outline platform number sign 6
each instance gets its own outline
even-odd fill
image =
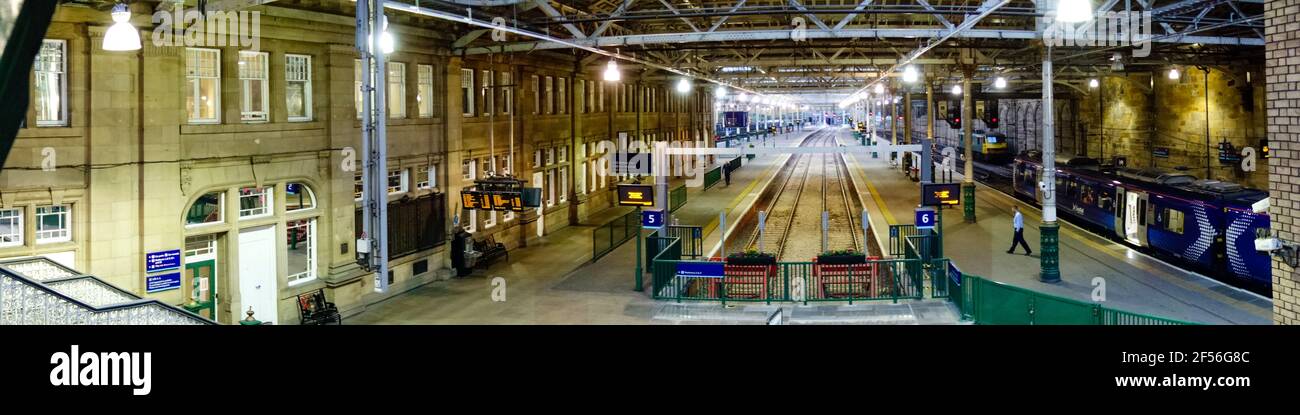
[[[943,172],[948,173],[952,172],[954,163],[953,158],[956,154],[955,148],[951,147],[946,147],[941,150],[942,160],[942,166]]]

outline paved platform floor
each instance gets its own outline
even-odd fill
[[[389,299],[345,320],[345,324],[766,324],[775,310],[782,310],[784,324],[958,324],[956,309],[946,302],[937,300],[846,304],[776,305],[753,303],[722,305],[715,303],[676,303],[651,300],[648,291],[634,292],[635,243],[629,241],[595,262],[591,262],[591,235],[596,225],[577,225],[564,228],[511,253],[511,262],[498,264],[464,278],[435,282]],[[724,206],[734,218],[748,208],[788,155],[764,155],[748,161],[733,174],[731,185],[719,184],[709,189],[688,188],[688,203],[673,214],[682,225],[703,224],[706,250],[718,248],[718,210]],[[768,145],[793,146],[815,130],[809,129],[779,136]],[[500,276],[506,283],[505,301],[492,301],[493,280]],[[626,213],[629,208],[610,208],[589,222],[598,224]]]
[[[1272,300],[1179,268],[1065,222],[1061,224],[1060,262],[1062,282],[1049,284],[1038,281],[1041,210],[982,184],[976,190],[976,223],[964,223],[962,208],[943,209],[942,216],[945,239],[945,256],[952,258],[962,271],[1033,290],[1083,301],[1091,301],[1094,276],[1105,279],[1106,305],[1117,309],[1189,321],[1214,324],[1272,324]],[[882,154],[880,159],[848,156],[849,162],[867,185],[860,189],[876,224],[910,224],[920,197],[919,185],[906,177],[900,169],[889,165],[888,156]],[[1034,252],[1033,256],[1005,253],[1013,238],[1011,205],[1019,205],[1025,217],[1025,237]],[[839,138],[843,144],[853,143],[848,130],[843,130]]]

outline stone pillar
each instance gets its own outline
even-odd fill
[[[1300,72],[1300,65],[1292,56],[1300,51],[1300,29],[1290,23],[1300,18],[1300,12],[1291,2],[1272,1],[1265,3],[1266,23],[1266,86],[1267,130],[1272,159],[1268,162],[1271,203],[1270,214],[1271,226],[1277,237],[1294,243],[1300,238],[1293,224],[1300,219],[1300,195],[1292,190],[1300,180],[1300,170],[1290,167],[1300,163],[1300,133],[1295,132],[1300,121],[1295,115],[1300,113],[1300,101],[1291,98],[1300,88],[1300,82],[1294,82],[1294,75]],[[1297,270],[1274,257],[1272,261],[1273,319],[1275,324],[1300,324],[1300,280],[1297,276]]]

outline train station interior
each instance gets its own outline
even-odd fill
[[[1300,323],[1300,235],[1291,227],[1300,215],[1300,73],[1300,7],[1283,0],[12,0],[0,3],[0,140],[0,324],[370,325],[495,324],[744,325],[754,324],[929,325],[1286,325]]]

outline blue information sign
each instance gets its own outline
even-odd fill
[[[170,290],[180,288],[181,284],[181,273],[169,273],[160,275],[146,276],[146,292],[151,293]]]
[[[724,278],[724,263],[720,262],[681,262],[677,264],[676,275],[681,278]]]
[[[642,210],[641,220],[643,228],[657,229],[663,226],[664,220],[664,214],[662,210]]]
[[[916,209],[915,223],[916,229],[933,229],[936,221],[936,211],[928,209]]]
[[[145,272],[150,273],[175,269],[180,268],[180,258],[181,256],[179,248],[174,250],[152,252],[146,253],[145,264]]]

